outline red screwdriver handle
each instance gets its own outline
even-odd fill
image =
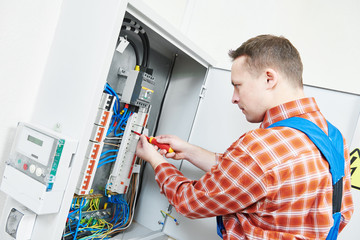
[[[148,142],[159,147],[160,149],[164,149],[167,150],[168,153],[171,153],[175,151],[169,146],[171,145],[166,144],[162,144],[157,142],[156,138],[152,137],[144,136],[147,138]],[[137,132],[132,130],[132,132],[140,136],[141,136],[141,134]]]
[[[152,137],[147,137],[147,138],[149,142],[150,143],[157,146],[161,149],[163,149],[167,150],[168,153],[171,153],[175,151],[169,146],[171,145],[166,144],[162,144],[157,142],[156,138]]]

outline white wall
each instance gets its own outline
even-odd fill
[[[184,16],[187,12],[187,10],[188,2],[192,2],[194,0],[173,0],[169,1],[163,0],[143,0],[144,3],[153,9],[163,17],[167,21],[178,29],[181,29],[182,23],[183,25]]]
[[[188,4],[187,12],[175,11],[170,16],[166,7],[158,7],[153,9],[163,16],[180,29],[192,40],[207,52],[210,56],[218,61],[217,67],[230,68],[231,63],[227,55],[228,49],[235,49],[249,38],[261,34],[272,34],[285,36],[297,47],[302,57],[304,66],[304,83],[312,85],[355,93],[360,93],[360,82],[357,78],[357,70],[360,63],[360,32],[359,28],[360,18],[359,12],[360,8],[360,1],[354,0],[345,0],[341,1],[333,0],[233,0],[220,1],[216,0],[182,0],[183,4]],[[176,21],[179,17],[183,17],[183,23]],[[169,1],[158,1],[158,6],[162,6],[159,2],[169,3]],[[152,2],[152,0],[147,0],[144,2]]]
[[[0,107],[1,111],[0,138],[0,179],[2,178],[4,167],[4,163],[9,154],[17,122],[29,120],[31,115],[36,96],[46,63],[61,7],[62,0],[34,0],[30,1],[24,0],[0,0],[0,81],[1,85],[0,92]],[[0,192],[0,207],[4,201],[4,195]],[[0,208],[0,216],[2,209]]]

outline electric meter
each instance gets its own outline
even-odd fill
[[[66,187],[71,168],[71,161],[76,151],[77,146],[77,142],[56,132],[26,123],[19,123],[17,129],[15,138],[9,158],[6,162],[6,165],[0,189],[13,198],[36,213],[41,214],[56,213],[59,209],[64,191]]]

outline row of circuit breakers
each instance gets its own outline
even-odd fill
[[[116,52],[123,53],[126,48],[130,45],[133,49],[136,60],[136,65],[134,70],[126,70],[119,68],[117,73],[122,81],[125,81],[120,98],[118,93],[107,83],[101,100],[86,154],[84,163],[79,181],[76,190],[76,194],[81,195],[85,195],[93,193],[94,186],[92,188],[96,170],[101,166],[108,163],[112,163],[110,174],[106,173],[104,174],[108,179],[105,185],[105,190],[114,193],[123,194],[127,192],[132,174],[134,172],[139,171],[139,166],[135,165],[136,156],[135,151],[139,136],[132,131],[143,133],[146,129],[148,117],[151,108],[150,103],[154,93],[155,81],[152,75],[152,69],[148,68],[149,52],[150,48],[149,39],[144,29],[135,21],[125,18],[124,24],[121,28],[122,32],[131,32],[141,38],[143,54],[141,65],[140,62],[137,47],[133,41],[125,35],[125,37],[119,37],[117,45]],[[118,139],[117,143],[120,148],[115,150],[106,148],[111,144],[104,142],[105,137]],[[101,154],[108,154],[100,160]],[[115,154],[111,154],[111,152],[118,152]],[[101,179],[105,177],[97,177]]]
[[[135,152],[139,136],[132,132],[144,132],[147,123],[150,106],[149,104],[154,91],[155,80],[152,76],[144,72],[140,72],[135,70],[131,70],[128,75],[121,99],[120,104],[125,104],[123,109],[128,111],[133,104],[139,111],[130,113],[122,112],[123,118],[127,118],[126,126],[121,134],[122,138],[119,150],[106,185],[106,190],[120,194],[126,193],[131,177],[136,157]],[[115,95],[104,92],[102,96],[97,115],[89,142],[81,175],[76,190],[76,194],[81,195],[86,195],[91,193],[95,172],[98,167],[100,156],[103,151],[105,137],[109,131],[110,126],[116,122],[110,120],[113,114],[114,104],[119,104]],[[125,114],[129,115],[128,119]]]

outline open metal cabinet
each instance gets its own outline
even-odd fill
[[[212,60],[205,55],[189,41],[170,27],[166,28],[161,19],[157,19],[155,14],[149,12],[147,8],[142,5],[135,5],[129,2],[124,17],[135,21],[141,25],[145,30],[149,37],[151,49],[149,62],[156,82],[151,103],[151,112],[149,115],[148,125],[149,135],[170,134],[174,134],[184,139],[189,139],[190,134],[198,107],[207,74],[209,69],[213,64]],[[153,170],[148,166],[143,166],[142,182],[136,206],[134,221],[132,225],[125,231],[113,239],[168,239],[167,235],[164,231],[164,227],[172,222],[166,220],[161,212],[170,212],[168,201],[160,192],[154,178]],[[118,81],[117,74],[119,66],[124,65],[124,55],[126,51],[120,55],[115,51],[107,78],[107,82],[110,83]],[[181,169],[181,161],[172,161],[173,164]]]

